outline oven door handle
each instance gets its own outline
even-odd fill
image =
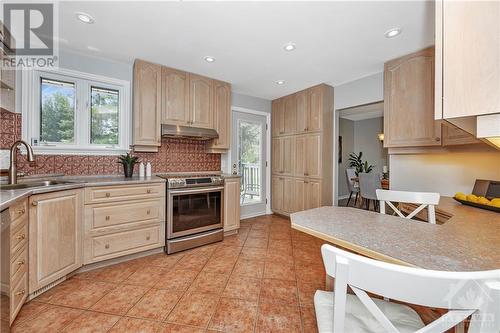
[[[215,192],[224,190],[223,186],[219,187],[207,187],[203,188],[183,189],[174,189],[168,190],[168,193],[172,195],[179,194],[187,194],[206,193]]]

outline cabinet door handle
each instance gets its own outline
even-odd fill
[[[32,204],[32,206],[37,206],[38,204],[38,202],[37,201],[33,201]]]
[[[25,260],[24,259],[19,261],[16,263],[20,266],[25,264]]]
[[[110,245],[109,247],[109,244],[105,244],[105,249],[109,249]]]
[[[150,215],[151,211],[148,209],[146,213],[148,214],[146,215]]]
[[[150,194],[151,193],[151,189],[147,189],[147,193]]]
[[[110,220],[110,216],[108,214],[105,218],[106,221],[109,221]]]
[[[25,234],[21,234],[17,236],[16,239],[18,240],[22,240],[26,238]]]
[[[16,293],[15,295],[17,296],[24,295],[25,294],[25,290],[23,290],[21,291]]]
[[[25,212],[25,208],[23,208],[19,210],[18,209],[17,214],[24,214]]]
[[[146,238],[146,240],[150,240],[150,236],[148,235]]]
[[[441,140],[438,136],[437,138],[436,136],[435,141],[439,142]]]
[[[108,191],[105,195],[106,197],[110,197],[111,195]]]

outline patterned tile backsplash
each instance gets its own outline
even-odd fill
[[[206,142],[194,140],[169,138],[163,138],[162,143],[158,153],[134,153],[144,162],[152,162],[152,173],[164,172],[220,171],[221,167],[221,159],[220,154],[214,154],[206,153]],[[37,174],[62,173],[69,175],[121,174],[123,170],[121,165],[117,163],[117,156],[79,155],[37,155],[34,163],[28,163],[24,157],[18,157],[18,170],[30,175]],[[0,149],[9,149],[12,144],[21,137],[21,115],[0,109],[1,128],[0,139]]]

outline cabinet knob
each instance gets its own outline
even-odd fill
[[[17,296],[24,295],[25,294],[25,290],[23,290],[21,291],[16,293],[15,295]]]
[[[110,220],[110,216],[108,214],[105,218],[106,221],[109,221]]]
[[[147,189],[147,193],[150,194],[151,193],[151,189]]]
[[[151,211],[148,209],[146,213],[148,214],[146,215],[150,215]]]
[[[441,139],[438,137],[436,137],[435,140],[437,142],[439,142]]]
[[[25,208],[23,208],[19,210],[18,209],[17,214],[24,214],[25,212]]]
[[[38,204],[38,202],[37,201],[33,201],[32,204],[32,206],[37,206]]]
[[[16,239],[21,240],[25,239],[26,238],[25,234],[21,234],[17,236]]]
[[[105,249],[109,249],[110,245],[109,247],[109,244],[105,244]]]
[[[106,197],[110,197],[111,195],[108,191],[105,195]]]
[[[19,261],[16,263],[20,266],[25,264],[25,260],[24,259]]]

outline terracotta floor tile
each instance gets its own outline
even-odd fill
[[[120,283],[127,279],[131,275],[139,268],[129,262],[124,262],[126,263],[122,263],[94,270],[81,273],[76,275],[76,277],[81,278],[85,278],[99,281],[116,283]]]
[[[270,261],[285,262],[291,264],[295,263],[294,262],[294,258],[292,253],[291,252],[287,252],[277,249],[268,249],[266,256],[266,261]]]
[[[271,332],[276,333],[297,333],[301,332],[301,319],[299,309],[297,306],[276,305],[276,304],[263,303],[259,305],[259,312],[257,324],[256,333],[267,333]]]
[[[254,260],[258,260],[262,261],[266,259],[267,251],[267,250],[268,249],[264,248],[244,247],[242,250],[239,258],[243,259]]]
[[[123,283],[127,284],[151,287],[157,283],[165,272],[164,268],[155,266],[146,266],[140,268],[135,272],[127,279]]]
[[[233,275],[238,275],[258,278],[262,278],[263,274],[265,262],[258,260],[254,260],[238,259],[238,260],[233,271]]]
[[[26,320],[32,319],[44,311],[49,307],[49,304],[45,303],[37,302],[36,300],[32,300],[24,305],[23,306],[18,314],[14,323],[14,324],[18,324]],[[2,306],[2,310],[4,309],[8,309],[8,306]]]
[[[199,256],[191,254],[192,255],[187,255],[180,259],[174,266],[175,269],[196,270],[200,272],[208,260],[210,258],[203,256]]]
[[[267,248],[268,244],[268,238],[256,238],[248,237],[245,242],[244,247],[252,247],[263,248]]]
[[[239,234],[235,235],[232,235],[224,238],[224,240],[221,244],[221,246],[225,247],[226,246],[243,246],[245,241],[247,237],[247,234],[241,235],[243,234]]]
[[[223,257],[214,257],[210,258],[206,265],[204,267],[202,271],[203,272],[212,272],[219,273],[230,274],[237,260],[237,257],[233,256],[225,256]]]
[[[242,249],[242,246],[222,246],[215,250],[211,258],[211,259],[215,258],[224,257],[238,257]]]
[[[202,271],[196,278],[193,282],[188,291],[190,292],[207,293],[216,293],[218,294],[223,292],[230,274],[223,274],[211,272],[204,272]]]
[[[167,324],[162,326],[161,326],[158,332],[156,333],[205,333],[205,329],[198,327],[181,325],[173,324]]]
[[[261,287],[261,279],[246,277],[242,276],[232,275],[229,280],[223,293],[223,296],[228,297],[241,299],[256,302],[258,301]]]
[[[324,270],[321,266],[316,266],[318,265],[312,266],[307,264],[301,263],[296,262],[295,267],[296,276],[298,281],[305,283],[324,283],[326,280],[326,274]]]
[[[38,296],[36,298],[37,301],[47,303],[61,295],[65,295],[65,294],[70,292],[76,288],[74,287],[80,285],[81,281],[81,280],[73,278],[68,280],[67,280],[60,283],[51,289],[50,289]]]
[[[296,285],[296,281],[291,281],[272,279],[263,279],[261,288],[260,297],[260,303],[264,302],[269,303],[278,303],[288,305],[298,305],[298,294]]]
[[[253,303],[245,300],[226,298],[221,298],[216,310],[209,324],[209,328],[219,330],[226,332],[253,332],[257,316],[257,306]]]
[[[152,255],[145,258],[145,264],[148,265],[169,268],[173,267],[173,266],[185,255],[180,253],[178,254],[168,255],[164,253],[160,253],[158,254]]]
[[[264,278],[279,279],[284,280],[295,281],[296,279],[295,274],[294,265],[290,263],[275,261],[267,261],[265,265]]]
[[[118,286],[115,284],[104,282],[88,280],[71,279],[70,281],[72,288],[68,290],[66,288],[52,297],[49,302],[50,303],[56,305],[66,306],[84,309],[87,309],[96,303],[105,295]]]
[[[166,318],[182,296],[183,292],[178,292],[166,290],[155,289],[151,289],[127,312],[127,316],[162,321]]]
[[[109,293],[96,303],[91,309],[95,311],[107,313],[120,315],[124,315],[133,305],[137,303],[142,296],[147,292],[148,288],[134,285],[121,285]]]
[[[50,333],[59,331],[66,327],[67,325],[81,314],[83,310],[69,308],[50,305],[50,306],[43,311],[33,320],[26,320],[12,328],[12,332],[25,332]]]
[[[152,287],[159,289],[163,289],[177,291],[186,291],[199,273],[197,270],[186,270],[173,268],[175,269],[164,273],[157,283]]]
[[[96,312],[86,311],[69,324],[63,331],[65,333],[93,333],[106,332],[121,318],[118,316],[100,313]]]
[[[248,234],[248,237],[251,238],[269,238],[269,229],[268,229],[262,228],[264,229],[251,229]]]
[[[141,319],[125,317],[122,317],[113,327],[108,333],[156,333],[160,326],[160,324],[156,322]]]
[[[314,295],[317,290],[324,290],[325,286],[325,282],[319,283],[307,283],[301,282],[299,281],[297,285],[300,305],[303,306],[313,306],[314,304]]]
[[[206,327],[208,324],[211,317],[215,310],[220,297],[214,294],[192,293],[186,293],[176,306],[167,319],[168,323],[174,323],[178,324],[191,325],[201,327]]]
[[[314,307],[301,307],[300,310],[303,327],[304,332],[311,333],[316,333],[318,332],[316,319]]]

